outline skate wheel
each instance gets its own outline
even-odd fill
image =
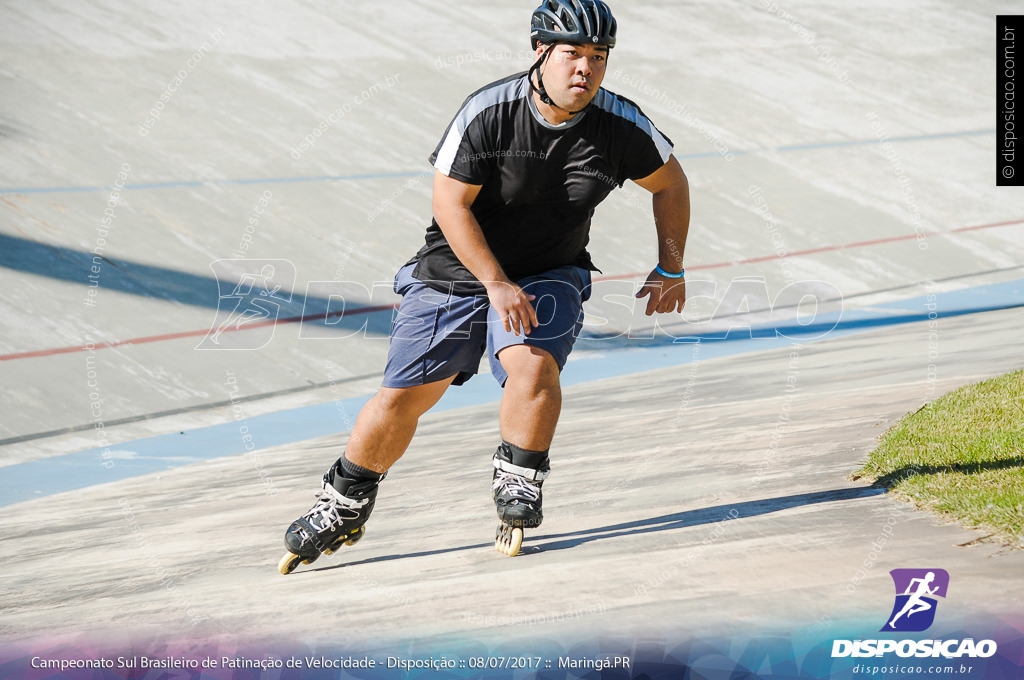
[[[358,542],[362,538],[365,533],[365,525],[363,525],[350,534],[348,540],[345,541],[345,545],[351,546]]]
[[[515,556],[519,553],[523,539],[523,530],[519,527],[515,527],[505,524],[500,524],[496,532],[495,547],[499,552],[509,556]]]
[[[287,575],[291,573],[298,567],[300,563],[308,563],[304,558],[288,551],[279,562],[278,567],[280,574]]]
[[[345,537],[343,536],[336,540],[328,547],[322,550],[324,555],[332,555],[344,545]]]
[[[339,537],[333,544],[323,551],[323,554],[328,555],[332,555],[346,545],[349,546],[353,545],[360,540],[365,532],[365,525],[355,530],[351,533],[344,536]]]

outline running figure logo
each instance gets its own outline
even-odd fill
[[[211,263],[211,268],[215,274],[218,287],[218,306],[217,315],[210,329],[195,349],[232,349],[254,350],[265,346],[271,339],[282,308],[291,302],[292,295],[290,291],[295,282],[295,269],[293,264],[286,260],[243,260],[218,260]],[[242,330],[251,331],[247,333],[235,333]]]
[[[880,631],[919,632],[928,629],[933,623],[936,611],[937,601],[933,596],[946,597],[949,581],[949,573],[942,569],[895,569],[890,572],[896,589],[895,604],[886,624]]]

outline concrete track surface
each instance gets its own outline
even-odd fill
[[[891,568],[940,566],[952,575],[946,621],[1018,619],[1024,605],[1024,555],[984,541],[984,533],[947,524],[848,477],[898,417],[957,386],[1024,366],[1020,337],[1024,284],[1024,193],[994,186],[994,15],[1014,13],[1013,3],[618,2],[619,40],[604,85],[635,100],[671,139],[691,182],[694,220],[686,256],[692,300],[683,318],[652,321],[629,301],[656,250],[648,200],[635,185],[616,192],[595,216],[591,252],[606,274],[596,285],[586,328],[566,372],[565,403],[545,492],[546,519],[514,560],[494,552],[489,459],[497,440],[497,389],[481,374],[425,418],[411,448],[384,486],[364,542],[284,577],[275,572],[284,527],[310,504],[320,474],[341,453],[359,402],[379,384],[394,297],[387,282],[418,246],[430,213],[429,154],[464,96],[486,83],[530,65],[526,25],[534,2],[448,4],[411,0],[364,3],[64,3],[25,0],[0,5],[0,315],[0,485],[0,633],[8,644],[161,639],[338,641],[372,650],[403,640],[626,639],[809,630],[826,637],[859,621],[876,632],[892,604]],[[273,306],[270,323],[227,331],[212,345],[207,332],[227,324],[230,288],[246,274]],[[672,343],[685,335],[703,335],[707,343]],[[752,326],[770,339],[741,339]]]
[[[928,330],[918,325],[681,366],[571,387],[556,448],[559,453],[547,491],[545,525],[529,533],[521,556],[510,559],[493,550],[488,453],[495,438],[496,407],[491,404],[428,416],[403,464],[385,484],[364,541],[284,578],[275,572],[283,528],[310,499],[311,481],[346,438],[335,436],[262,451],[257,455],[270,477],[259,478],[254,455],[235,456],[13,506],[0,522],[5,537],[5,584],[20,606],[4,615],[11,635],[98,632],[109,638],[129,626],[134,634],[231,633],[259,637],[282,635],[308,640],[342,631],[354,643],[458,633],[501,639],[515,634],[584,635],[605,629],[642,638],[666,627],[694,634],[801,628],[820,622],[867,618],[891,597],[888,568],[916,564],[940,565],[955,576],[957,598],[947,605],[960,616],[977,612],[978,602],[992,615],[1020,613],[1024,598],[1006,579],[1024,568],[1024,554],[976,543],[980,533],[938,524],[931,516],[845,478],[873,446],[877,436],[931,393],[999,372],[1018,352],[1009,310],[943,324],[943,379],[932,385],[920,360]],[[980,332],[990,338],[988,352],[978,354],[973,338]],[[864,343],[887,348],[865,361]],[[46,544],[40,545],[40,523],[47,528]]]

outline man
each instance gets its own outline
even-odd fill
[[[504,392],[500,409],[501,443],[494,455],[493,494],[500,522],[496,546],[508,555],[518,553],[523,528],[541,524],[541,486],[549,471],[548,453],[562,404],[558,377],[582,325],[581,303],[589,297],[593,265],[586,249],[593,210],[611,191],[629,178],[652,193],[660,262],[636,296],[648,298],[646,314],[680,312],[686,299],[682,257],[689,221],[688,184],[667,140],[633,103],[601,88],[609,53],[615,43],[616,22],[603,0],[547,0],[533,12],[531,37],[536,60],[531,69],[488,85],[467,98],[430,158],[434,166],[433,217],[423,248],[396,275],[395,290],[403,296],[392,332],[383,385],[358,416],[345,453],[326,474],[316,505],[288,528],[281,573],[359,539],[385,473],[406,451],[421,415],[433,406],[451,384],[459,385],[475,373],[484,351]]]

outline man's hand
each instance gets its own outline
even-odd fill
[[[682,312],[686,300],[685,287],[685,279],[675,279],[661,276],[656,270],[652,270],[644,285],[636,295],[637,299],[650,295],[644,315],[651,316],[654,312],[663,313]]]
[[[531,303],[535,296],[526,294],[517,284],[509,281],[503,282],[484,282],[490,305],[502,320],[506,331],[511,331],[518,336],[521,328],[524,335],[529,335],[532,329],[539,325],[535,309]]]

